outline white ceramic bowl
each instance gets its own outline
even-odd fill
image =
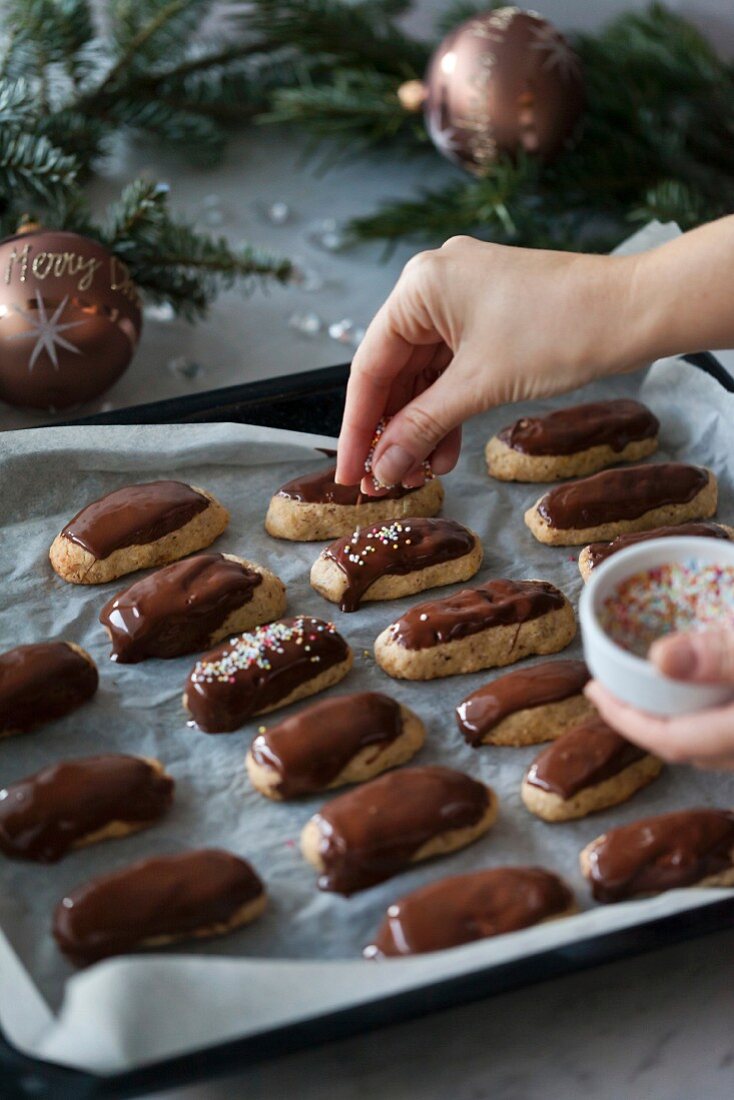
[[[651,713],[668,716],[689,713],[734,700],[734,685],[689,684],[664,677],[649,661],[621,648],[603,629],[599,620],[599,611],[604,602],[624,579],[634,574],[671,562],[689,563],[693,560],[705,565],[734,566],[734,542],[697,537],[673,536],[639,543],[616,553],[595,569],[580,598],[579,613],[585,659],[593,676],[620,700]]]

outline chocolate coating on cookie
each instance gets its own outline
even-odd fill
[[[391,639],[408,649],[418,650],[461,639],[492,627],[506,625],[519,625],[565,606],[563,594],[551,584],[543,581],[517,581],[501,579],[489,581],[475,588],[463,590],[445,598],[416,605],[390,626]]]
[[[522,418],[498,432],[498,438],[508,447],[528,455],[571,455],[596,446],[607,446],[617,453],[622,452],[630,443],[654,437],[659,431],[659,422],[645,405],[630,399],[617,399],[578,405],[558,410],[541,417]]]
[[[116,822],[124,823],[132,829],[155,821],[166,812],[172,801],[174,784],[171,778],[143,758],[118,754],[109,754],[71,760],[52,765],[0,791],[0,849],[8,857],[46,863],[55,862],[87,837]]]
[[[206,732],[227,732],[238,728],[252,715],[275,704],[306,682],[347,659],[350,651],[347,644],[331,623],[305,616],[279,620],[233,638],[214,649],[198,661],[188,679],[186,687],[187,706],[198,726]]]
[[[359,485],[348,486],[336,484],[335,479],[336,465],[313,473],[302,475],[284,484],[278,491],[278,495],[301,503],[318,504],[334,504],[351,506],[366,503],[373,503],[375,498],[362,493]],[[381,493],[380,500],[393,500],[400,499],[413,493],[417,489],[406,489],[399,485]]]
[[[467,696],[456,709],[457,725],[468,744],[479,745],[487,734],[507,717],[522,710],[557,703],[581,692],[591,676],[584,661],[570,659],[547,660],[526,669],[520,669],[501,676]]]
[[[318,888],[348,895],[383,881],[405,869],[415,855],[426,844],[447,831],[472,828],[488,810],[489,796],[486,786],[462,773],[445,767],[427,766],[400,769],[377,778],[327,803],[315,817],[321,838],[319,852],[323,865]]]
[[[251,746],[251,754],[257,764],[274,769],[280,777],[277,790],[286,799],[322,790],[335,780],[355,756],[369,746],[374,746],[376,755],[400,736],[403,725],[400,705],[383,693],[363,692],[324,700],[307,707],[257,736]]]
[[[363,595],[376,580],[387,575],[404,575],[463,557],[472,551],[476,543],[474,534],[458,522],[443,519],[417,517],[361,529],[335,542],[324,551],[324,556],[334,561],[345,576],[347,584],[340,601],[340,609],[345,612],[356,611]]]
[[[705,468],[673,462],[631,466],[623,469],[607,470],[571,483],[553,488],[542,497],[537,506],[539,515],[551,526],[560,530],[589,528],[608,523],[633,520],[657,508],[688,503],[708,485],[709,473]]]
[[[124,487],[86,506],[62,529],[61,536],[85,548],[96,560],[103,560],[116,551],[132,545],[149,544],[182,527],[210,505],[208,499],[187,484],[169,479]]]
[[[734,867],[734,813],[727,810],[702,808],[670,813],[644,819],[611,830],[587,848],[590,883],[594,897],[601,902],[616,902],[644,894],[691,886],[710,876]]]
[[[211,930],[217,932],[231,923],[239,911],[263,893],[262,883],[252,867],[244,860],[219,849],[202,849],[175,855],[142,860],[120,871],[96,878],[72,891],[59,903],[54,915],[53,934],[61,951],[77,965],[85,965],[106,957],[131,951],[148,941],[184,938]]]
[[[66,642],[50,642],[19,646],[0,655],[0,731],[24,732],[44,722],[62,717],[92,697],[98,688],[98,673],[94,664]]]
[[[710,522],[693,522],[674,526],[664,526],[648,531],[621,535],[610,541],[592,543],[586,548],[589,568],[595,568],[612,555],[629,546],[653,539],[680,536],[692,536],[728,540],[732,539],[729,533],[723,526]]]
[[[251,601],[255,590],[262,582],[262,574],[218,553],[206,553],[171,564],[134,583],[113,597],[103,608],[99,620],[109,630],[112,642],[112,660],[124,663],[135,663],[150,657],[172,658],[196,651],[208,645],[212,636],[224,623],[232,612]]]
[[[544,791],[554,793],[566,801],[582,790],[611,778],[646,755],[645,751],[628,741],[610,727],[598,716],[593,715],[560,737],[541,752],[532,764],[527,775],[527,783]]]
[[[558,876],[541,868],[527,867],[500,867],[452,877],[432,883],[409,894],[390,906],[373,942],[363,951],[366,958],[397,957],[431,952],[522,929],[569,911],[574,905],[574,898],[567,886]]]

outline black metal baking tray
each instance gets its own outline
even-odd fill
[[[650,921],[626,930],[585,938],[560,949],[550,950],[500,966],[492,966],[369,1003],[279,1028],[264,1034],[207,1048],[203,1051],[161,1061],[132,1072],[102,1076],[72,1070],[23,1055],[0,1034],[0,1099],[33,1098],[44,1100],[116,1100],[223,1076],[256,1062],[490,996],[508,990],[644,952],[730,927],[734,918],[734,898],[726,897],[699,909]],[[343,365],[122,409],[65,423],[81,424],[118,424],[234,421],[334,435],[338,433],[349,366]],[[730,392],[734,392],[734,380],[710,352],[685,357],[695,366],[711,375]]]

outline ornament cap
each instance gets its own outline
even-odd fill
[[[425,84],[420,80],[415,79],[403,83],[398,89],[397,94],[402,107],[408,112],[415,113],[421,110],[428,95],[428,90]]]

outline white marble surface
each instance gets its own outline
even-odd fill
[[[373,1100],[628,1100],[729,1100],[734,1094],[734,1037],[731,1026],[734,973],[734,930],[515,991],[426,1018],[267,1063],[220,1081],[159,1094],[156,1100],[287,1100]]]

